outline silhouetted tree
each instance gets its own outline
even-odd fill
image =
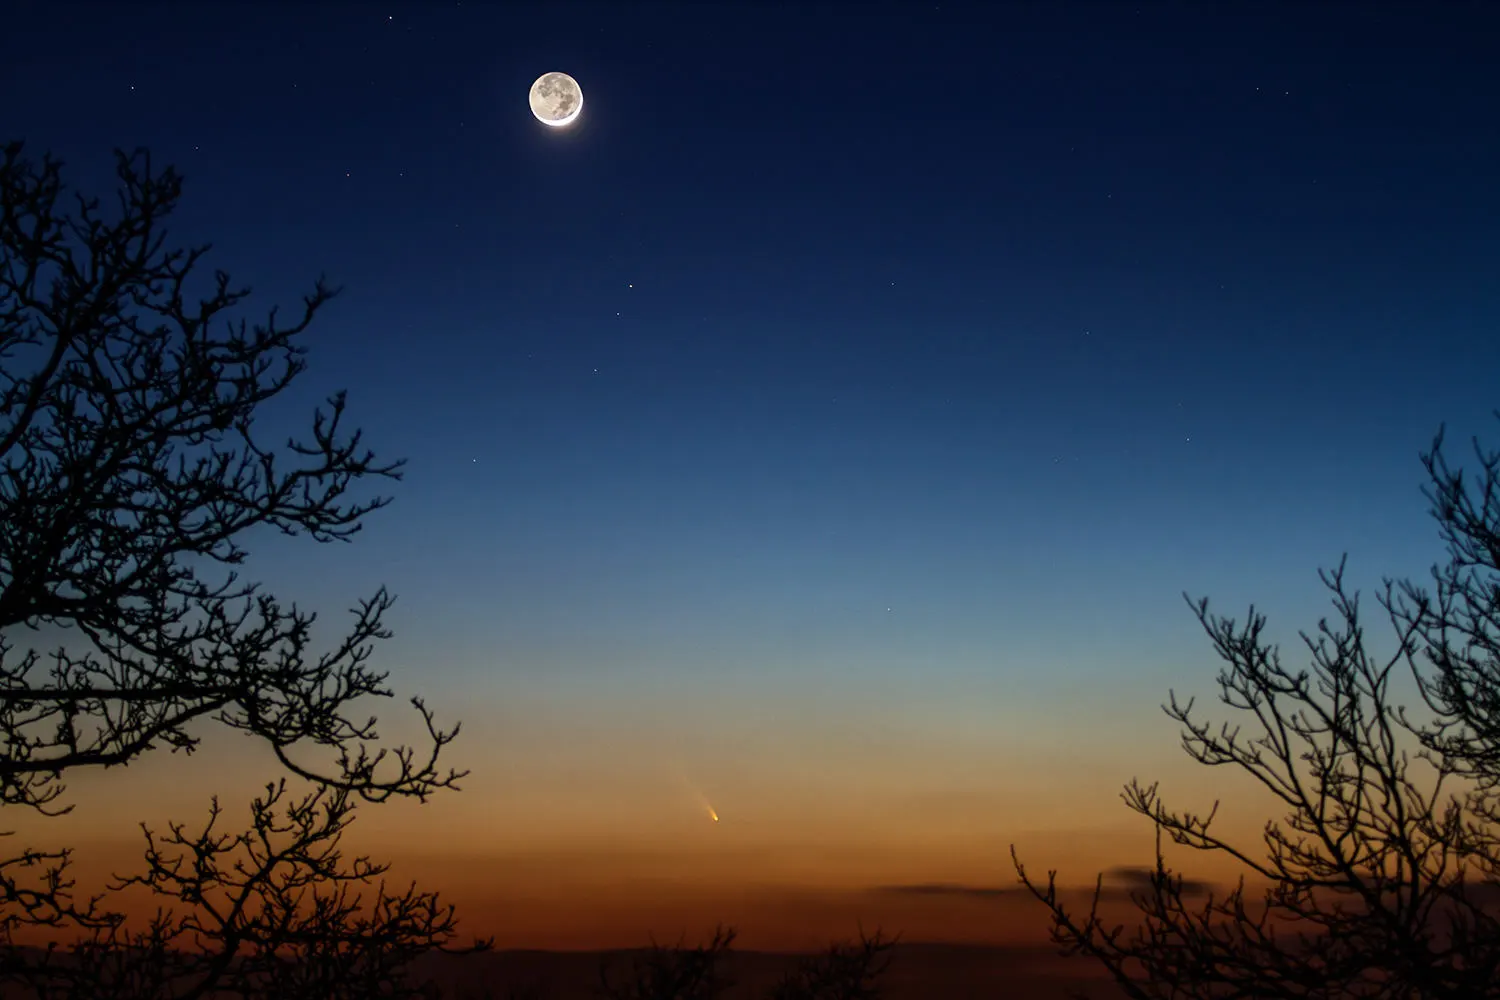
[[[208,822],[196,832],[174,822],[164,837],[146,830],[145,872],[120,878],[112,888],[147,887],[165,904],[144,928],[131,931],[118,924],[100,928],[68,952],[68,962],[30,970],[28,985],[47,996],[118,996],[345,998],[422,996],[425,984],[409,982],[407,967],[419,954],[445,946],[454,937],[454,910],[413,887],[395,895],[379,882],[367,899],[360,889],[383,875],[386,868],[360,856],[345,866],[338,841],[353,817],[349,791],[322,787],[289,802],[285,781],[270,786],[251,805],[251,830],[234,834],[218,832],[221,811],[215,799]]]
[[[293,322],[252,324],[231,317],[248,293],[221,271],[204,279],[198,266],[206,250],[171,247],[164,227],[182,191],[175,171],[154,171],[147,153],[117,154],[118,197],[111,211],[67,191],[56,159],[32,160],[14,142],[0,149],[0,805],[47,815],[65,813],[63,777],[73,769],[124,765],[159,747],[192,752],[207,721],[257,737],[291,775],[310,783],[311,796],[291,803],[279,783],[253,804],[251,832],[233,836],[217,832],[218,805],[201,833],[147,834],[146,873],[124,879],[188,908],[130,933],[99,898],[74,898],[67,850],[23,850],[0,862],[0,982],[28,985],[46,996],[404,996],[399,968],[408,957],[452,938],[452,913],[426,893],[387,894],[383,887],[362,903],[352,889],[384,871],[364,858],[345,866],[336,846],[355,802],[429,796],[463,776],[437,767],[440,752],[458,731],[440,729],[419,698],[412,701],[429,734],[427,747],[380,748],[374,719],[352,714],[355,701],[392,694],[368,660],[392,601],[383,588],[357,605],[350,633],[320,656],[309,647],[313,616],[238,578],[246,536],[265,528],[320,542],[348,540],[386,499],[353,497],[360,480],[398,480],[400,463],[379,461],[345,425],[342,392],[313,414],[308,437],[274,444],[255,418],[306,369],[301,335],[335,292],[319,281]],[[83,933],[86,940],[66,956],[21,948],[18,931],[37,926]],[[55,629],[54,648],[17,647],[17,634]],[[178,953],[184,944],[208,951],[190,958]]]
[[[1447,548],[1447,563],[1433,568],[1433,593],[1413,583],[1386,580],[1380,602],[1396,634],[1394,653],[1378,660],[1366,643],[1357,597],[1345,587],[1342,566],[1321,576],[1332,594],[1338,623],[1321,622],[1316,637],[1303,634],[1313,668],[1294,672],[1282,667],[1278,649],[1261,637],[1266,621],[1252,607],[1245,625],[1209,614],[1207,601],[1189,602],[1226,666],[1217,678],[1223,703],[1251,717],[1253,732],[1201,722],[1173,695],[1164,710],[1184,726],[1183,746],[1201,764],[1242,768],[1287,806],[1285,820],[1265,825],[1263,853],[1228,842],[1211,829],[1217,805],[1206,815],[1170,811],[1152,786],[1133,781],[1123,793],[1126,804],[1155,823],[1158,859],[1148,887],[1133,895],[1140,921],[1132,931],[1105,923],[1099,913],[1101,881],[1088,914],[1075,914],[1061,901],[1053,871],[1044,887],[1030,879],[1011,848],[1021,882],[1050,909],[1053,938],[1066,954],[1083,953],[1100,960],[1126,994],[1138,998],[1470,998],[1500,995],[1500,926],[1493,909],[1500,870],[1500,468],[1500,455],[1475,446],[1481,472],[1470,481],[1443,459],[1441,431],[1423,460],[1430,482],[1424,490]],[[1252,892],[1243,876],[1232,890],[1197,902],[1163,860],[1163,834],[1179,845],[1229,856],[1266,886]],[[1432,717],[1416,721],[1391,700],[1390,678],[1409,670]]]
[[[889,967],[896,938],[886,938],[879,930],[872,937],[861,932],[858,942],[834,943],[822,954],[803,961],[772,990],[768,1000],[876,1000],[880,995],[877,983]]]
[[[655,945],[633,959],[630,969],[617,979],[608,963],[600,968],[600,996],[610,1000],[710,1000],[721,995],[735,984],[719,972],[723,961],[732,952],[736,930],[720,926],[707,943],[691,947],[682,942],[670,947]],[[861,931],[858,942],[832,944],[825,952],[804,959],[767,993],[767,1000],[879,1000],[877,981],[889,966],[895,941],[878,931],[872,936]]]
[[[721,960],[730,953],[736,934],[735,929],[719,926],[707,943],[689,947],[681,941],[675,946],[662,946],[653,942],[649,950],[633,959],[630,971],[617,980],[608,962],[600,968],[600,995],[608,1000],[709,1000],[720,995],[734,983],[719,973]]]

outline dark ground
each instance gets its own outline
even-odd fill
[[[1060,960],[1050,947],[995,947],[928,944],[897,944],[891,966],[881,982],[884,1000],[979,1000],[1061,1000],[1080,990],[1093,1000],[1115,1000],[1121,995],[1112,984],[1102,980],[1099,968],[1082,959]],[[608,959],[619,972],[629,968],[631,952],[500,951],[495,953],[460,957],[439,956],[422,970],[446,985],[489,986],[501,998],[507,989],[535,984],[551,988],[540,995],[555,1000],[595,998],[601,963]],[[744,1000],[759,996],[802,956],[752,951],[736,951],[725,960],[721,968],[736,984],[725,997]]]

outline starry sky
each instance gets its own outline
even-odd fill
[[[324,611],[330,640],[342,610],[383,582],[400,595],[380,662],[397,688],[466,723],[454,761],[474,770],[461,796],[366,811],[359,834],[405,872],[451,890],[478,929],[527,946],[631,944],[722,919],[739,922],[752,946],[817,940],[878,919],[916,939],[1043,936],[1043,914],[983,890],[1013,883],[1006,846],[1080,884],[1107,867],[1150,863],[1151,833],[1116,797],[1130,776],[1161,777],[1186,806],[1235,793],[1186,762],[1159,707],[1169,688],[1211,696],[1217,664],[1181,592],[1240,617],[1253,600],[1289,641],[1328,610],[1315,571],[1350,552],[1350,579],[1368,591],[1386,574],[1421,574],[1441,553],[1422,498],[1418,453],[1444,421],[1459,441],[1494,428],[1500,299],[1500,79],[1490,58],[1500,18],[1490,4],[1037,3],[88,5],[27,0],[9,5],[0,134],[61,155],[79,187],[108,192],[114,147],[145,146],[188,179],[174,234],[256,289],[253,305],[294,304],[321,272],[345,289],[309,334],[311,372],[267,422],[293,430],[321,396],[342,386],[375,448],[408,459],[407,478],[355,546],[259,541],[252,569],[277,592]],[[258,787],[275,769],[244,744],[226,739],[196,759],[147,760],[130,779],[80,777],[74,834],[106,851],[120,821],[201,815],[211,790]],[[569,129],[545,129],[527,110],[530,82],[555,69],[580,81],[585,109]]]

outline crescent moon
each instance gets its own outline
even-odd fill
[[[529,102],[532,112],[539,122],[549,127],[556,128],[567,126],[577,118],[583,107],[583,97],[581,89],[576,80],[566,73],[553,71],[543,74],[530,87]]]

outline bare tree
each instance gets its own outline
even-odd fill
[[[601,965],[599,993],[608,1000],[707,1000],[719,996],[734,984],[720,973],[721,962],[730,952],[737,933],[734,928],[719,926],[707,943],[690,947],[680,940],[676,946],[662,946],[654,942],[648,951],[634,959],[628,972],[618,979],[609,964]]]
[[[427,894],[375,895],[364,917],[346,890],[383,870],[361,858],[343,869],[335,846],[355,801],[426,796],[455,785],[462,773],[438,769],[439,754],[458,732],[439,728],[420,698],[412,702],[428,733],[427,747],[381,747],[375,719],[354,714],[354,702],[393,694],[368,661],[392,600],[383,588],[358,603],[351,630],[327,652],[315,655],[309,640],[315,617],[239,578],[247,534],[264,527],[318,542],[349,540],[386,497],[356,498],[359,482],[400,479],[400,462],[380,462],[345,425],[342,392],[313,414],[307,438],[269,442],[255,418],[306,370],[302,334],[335,292],[320,281],[289,324],[273,310],[262,324],[233,318],[249,291],[198,267],[207,249],[170,246],[165,226],[182,190],[173,170],[154,171],[147,153],[117,153],[118,193],[111,211],[66,189],[58,160],[29,160],[19,142],[0,148],[0,805],[47,815],[65,813],[63,777],[73,769],[124,765],[161,746],[191,753],[211,722],[251,735],[270,748],[284,770],[317,790],[276,817],[286,795],[279,785],[255,803],[252,833],[226,839],[215,831],[219,811],[199,835],[148,836],[147,873],[127,880],[191,906],[190,915],[125,936],[118,915],[73,895],[66,850],[20,851],[0,864],[0,978],[44,989],[62,960],[38,958],[15,942],[22,926],[90,934],[70,959],[73,996],[204,996],[264,979],[281,996],[336,995],[297,976],[331,973],[372,984],[366,995],[393,995],[392,962],[450,936],[452,915]],[[187,936],[220,948],[214,956],[181,966],[164,959]],[[45,629],[59,637],[49,650],[17,646],[17,635]],[[295,967],[266,957],[289,950],[309,960]],[[191,860],[167,860],[172,847]]]
[[[671,947],[655,945],[634,960],[625,975],[617,977],[607,962],[600,970],[600,995],[608,1000],[710,1000],[721,995],[735,984],[720,971],[724,960],[732,953],[736,930],[720,926],[707,943],[691,947],[680,941]],[[888,969],[896,941],[878,931],[872,936],[861,931],[858,941],[834,943],[825,952],[803,959],[766,993],[768,1000],[879,1000],[878,980]]]
[[[861,930],[858,941],[834,943],[823,953],[806,960],[782,979],[770,993],[769,1000],[876,1000],[880,996],[878,982],[889,968],[897,939],[885,937],[880,931],[868,936]]]
[[[1432,449],[1421,457],[1430,481],[1424,490],[1448,553],[1448,562],[1432,568],[1432,593],[1407,580],[1400,583],[1392,612],[1415,633],[1430,669],[1416,671],[1422,697],[1436,718],[1419,732],[1425,746],[1448,759],[1489,791],[1500,785],[1500,452],[1486,452],[1477,440],[1473,444],[1479,470],[1477,483],[1466,482],[1463,470],[1450,467],[1442,453],[1443,436],[1440,431]]]
[[[1286,806],[1285,819],[1266,823],[1261,850],[1233,844],[1212,829],[1218,803],[1206,815],[1168,810],[1153,784],[1130,783],[1124,802],[1156,825],[1157,863],[1148,888],[1133,894],[1138,920],[1134,930],[1106,924],[1099,911],[1102,879],[1088,913],[1076,914],[1060,898],[1055,872],[1040,886],[1011,851],[1020,880],[1050,911],[1053,938],[1065,954],[1086,953],[1102,963],[1127,995],[1138,998],[1469,998],[1500,995],[1500,925],[1492,908],[1500,862],[1496,823],[1500,778],[1500,456],[1475,446],[1482,472],[1473,486],[1444,462],[1441,432],[1423,460],[1431,479],[1427,494],[1447,548],[1447,563],[1434,569],[1435,597],[1412,583],[1386,580],[1380,603],[1394,630],[1394,653],[1378,660],[1366,642],[1357,597],[1344,584],[1344,566],[1321,575],[1332,596],[1338,623],[1304,635],[1312,670],[1289,671],[1263,633],[1266,622],[1252,607],[1245,625],[1209,614],[1207,601],[1189,602],[1225,665],[1217,679],[1222,702],[1247,717],[1253,731],[1200,721],[1173,695],[1164,711],[1184,726],[1183,747],[1200,764],[1240,768]],[[1247,877],[1225,893],[1189,902],[1182,877],[1166,867],[1162,836],[1180,845],[1233,858]],[[1392,700],[1391,679],[1409,670],[1434,717],[1416,722]]]
[[[205,827],[194,832],[175,822],[163,837],[146,828],[145,872],[119,878],[112,890],[145,887],[160,901],[158,911],[143,929],[102,926],[66,953],[67,960],[29,971],[28,986],[48,996],[117,996],[343,998],[426,996],[426,984],[409,980],[408,965],[422,953],[449,949],[457,924],[453,908],[413,886],[395,894],[379,881],[367,898],[362,891],[388,870],[363,856],[345,863],[338,844],[354,815],[350,792],[320,788],[289,802],[285,781],[270,786],[251,805],[251,828],[241,833],[220,833],[221,810],[216,799]]]

